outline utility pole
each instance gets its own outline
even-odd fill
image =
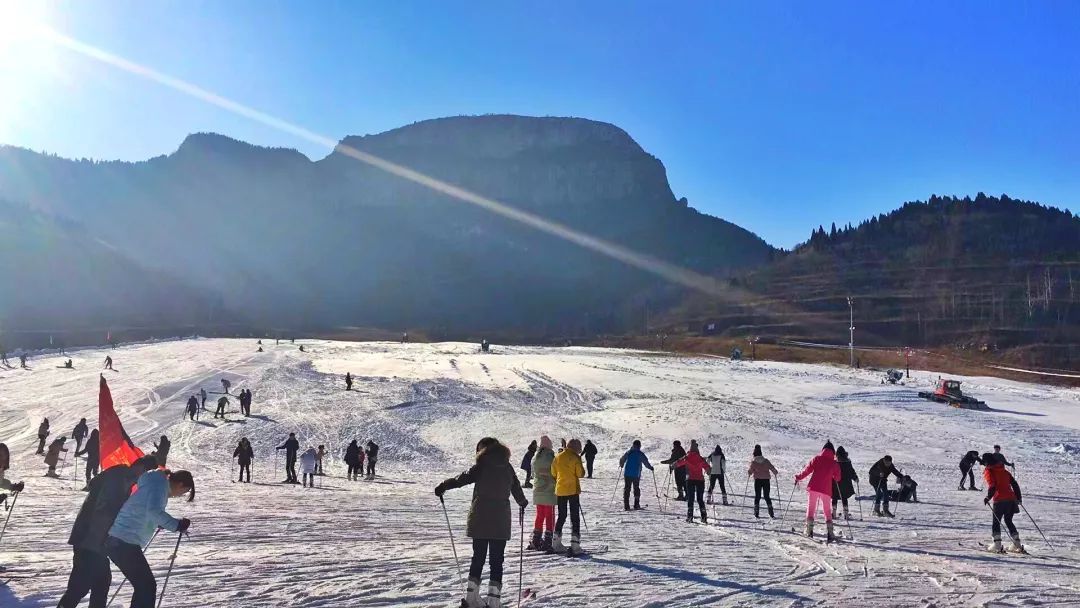
[[[854,330],[855,330],[853,318],[853,299],[849,295],[847,298],[847,302],[849,306],[849,367],[855,367],[854,356]]]

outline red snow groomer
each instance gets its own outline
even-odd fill
[[[953,407],[965,409],[984,410],[989,409],[986,403],[964,394],[960,388],[961,382],[954,380],[948,380],[939,378],[934,392],[919,392],[918,395],[922,398],[941,403],[946,403]]]

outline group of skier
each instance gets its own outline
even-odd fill
[[[327,452],[325,446],[309,447],[299,458],[301,469],[302,481],[297,480],[296,468],[300,445],[295,433],[289,433],[288,438],[275,450],[285,450],[285,470],[286,478],[282,483],[302,484],[306,487],[315,487],[315,477],[324,475],[323,465]],[[378,461],[379,446],[372,439],[367,442],[366,449],[362,450],[354,438],[346,449],[343,460],[347,466],[347,479],[355,481],[364,473],[365,460],[367,464],[365,480],[375,480],[375,468]],[[245,463],[250,481],[250,464],[254,454],[247,439],[243,438],[233,454],[240,464],[243,476]]]

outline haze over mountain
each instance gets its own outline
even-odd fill
[[[0,197],[84,225],[86,233],[142,267],[176,275],[193,287],[175,292],[176,301],[221,294],[223,307],[255,324],[300,327],[366,324],[388,327],[423,327],[455,332],[498,329],[535,336],[620,329],[641,316],[637,298],[653,291],[663,282],[619,263],[364,164],[337,152],[315,162],[293,150],[262,148],[214,134],[189,135],[173,154],[135,163],[69,160],[18,148],[0,148]],[[482,116],[435,119],[371,136],[345,138],[342,143],[567,226],[703,273],[726,275],[765,263],[775,251],[757,236],[723,220],[698,213],[672,194],[663,164],[616,126],[584,119]],[[66,306],[38,297],[38,318],[65,319]],[[7,253],[16,265],[35,252],[18,247]]]

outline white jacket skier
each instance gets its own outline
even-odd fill
[[[303,481],[303,485],[307,486],[309,478],[311,487],[314,487],[314,475],[316,464],[318,457],[317,451],[313,447],[309,447],[300,457],[300,464]]]

